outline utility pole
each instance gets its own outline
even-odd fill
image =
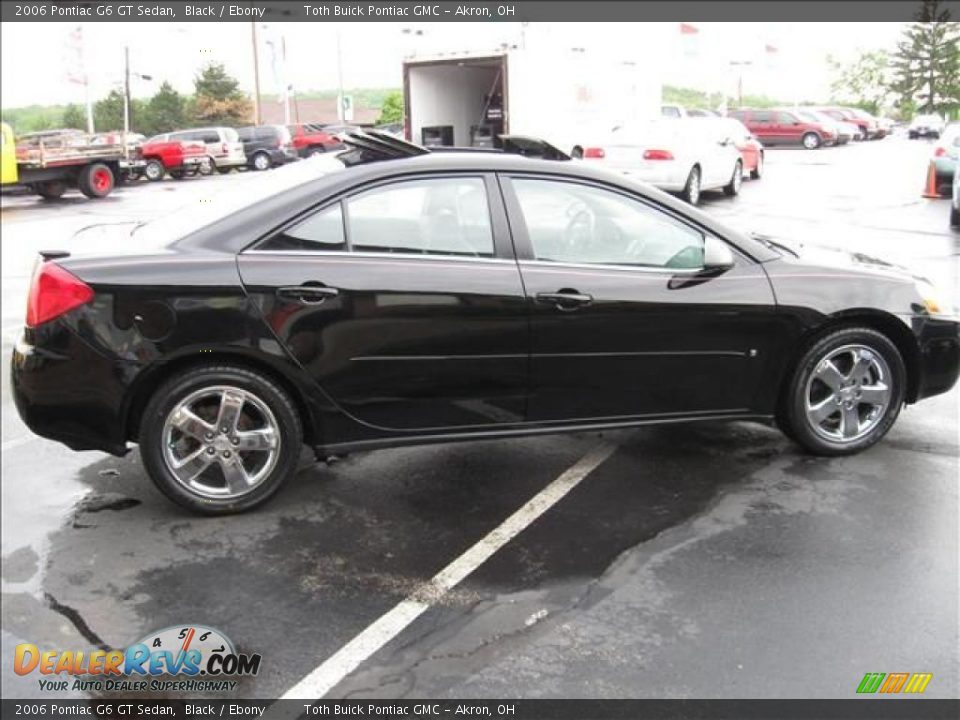
[[[130,113],[131,103],[129,46],[124,46],[124,125],[122,139],[125,157],[128,153],[128,148],[127,137],[130,131]]]
[[[344,122],[344,109],[343,105],[344,93],[342,65],[341,42],[341,33],[337,29],[336,36],[337,66],[338,78],[338,102],[337,113],[338,119],[341,124]]]
[[[261,123],[261,106],[260,85],[259,72],[258,49],[256,22],[252,21],[251,26],[254,68],[254,82],[255,86],[254,103],[254,123],[259,126]]]

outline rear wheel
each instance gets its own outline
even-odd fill
[[[761,178],[763,174],[764,167],[764,154],[761,152],[758,154],[756,167],[752,170],[750,174],[751,178],[756,180]]]
[[[165,169],[162,163],[158,160],[149,160],[144,167],[143,172],[148,181],[154,182],[162,180],[165,173]]]
[[[832,456],[856,453],[875,444],[890,430],[905,399],[906,373],[903,359],[895,345],[883,334],[867,327],[852,327],[837,330],[819,339],[802,356],[790,380],[778,419],[786,434],[814,454]]]
[[[46,181],[38,183],[34,187],[36,193],[46,200],[52,200],[59,199],[65,192],[67,188],[65,182],[55,180],[53,181]]]
[[[169,174],[173,179],[180,180],[184,178],[186,174],[184,169],[177,169],[175,170],[171,170]]]
[[[255,170],[264,171],[270,168],[271,162],[268,154],[264,152],[256,152],[251,161],[251,165]]]
[[[224,175],[228,174],[233,171],[233,167],[228,166],[226,167],[217,167],[216,169],[219,174]]]
[[[212,175],[216,167],[214,160],[212,158],[206,157],[202,162],[197,165],[199,174],[203,176],[207,176]]]
[[[735,167],[730,181],[723,189],[725,194],[732,197],[738,195],[742,186],[743,172],[742,162],[738,160],[735,164]]]
[[[295,406],[285,391],[260,373],[239,366],[211,365],[190,370],[173,377],[156,391],[145,409],[139,438],[144,465],[158,488],[171,500],[195,512],[213,515],[230,514],[250,509],[265,502],[296,469],[301,449],[302,428]]]
[[[690,204],[695,206],[699,203],[701,188],[701,180],[699,167],[694,166],[689,173],[686,183],[680,196]]]
[[[822,142],[820,137],[817,133],[809,132],[804,135],[802,139],[803,147],[810,150],[819,148]]]
[[[83,168],[78,175],[77,184],[81,192],[89,198],[101,198],[107,196],[113,189],[115,185],[115,179],[114,174],[110,167],[102,163],[93,163]]]

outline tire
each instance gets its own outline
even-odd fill
[[[819,135],[814,132],[807,132],[802,138],[802,143],[803,147],[809,150],[817,149],[821,147],[822,141]]]
[[[146,161],[147,162],[143,169],[143,175],[151,182],[156,182],[162,180],[166,172],[165,168],[159,160],[154,159]]]
[[[186,175],[185,170],[181,169],[177,169],[175,170],[171,170],[169,173],[172,178],[176,180],[182,180]]]
[[[723,188],[723,192],[730,197],[734,197],[738,195],[742,186],[743,172],[742,162],[739,160],[735,163],[735,167],[730,182]]]
[[[255,170],[260,171],[264,171],[270,168],[272,163],[268,154],[264,152],[256,152],[250,160],[250,167]]]
[[[46,200],[55,200],[61,198],[67,188],[65,182],[55,180],[37,183],[34,187],[35,192]]]
[[[306,158],[310,157],[316,154],[325,153],[326,149],[324,146],[320,145],[318,146],[312,146],[308,148],[305,152],[303,157]]]
[[[904,400],[907,376],[902,356],[896,346],[884,335],[868,327],[848,327],[838,329],[816,340],[801,356],[786,388],[777,415],[778,423],[787,435],[814,455],[839,456],[857,453],[877,443],[894,424]]]
[[[760,152],[758,156],[757,163],[756,167],[750,172],[750,177],[754,180],[758,180],[762,178],[764,167],[764,153]]]
[[[953,206],[951,206],[950,217],[950,225],[953,227],[960,227],[960,210]]]
[[[701,179],[699,167],[695,166],[691,169],[681,195],[682,199],[695,207],[699,202],[701,189]]]
[[[116,181],[113,171],[108,165],[101,163],[93,163],[82,168],[77,178],[77,186],[85,196],[93,199],[106,197],[114,189]]]
[[[208,176],[212,175],[216,167],[215,161],[211,158],[208,157],[204,162],[202,162],[197,166],[198,174],[202,176]]]
[[[219,174],[224,175],[226,175],[232,172],[233,168],[234,167],[217,167],[216,170]]]
[[[302,428],[299,414],[287,393],[270,379],[246,367],[224,364],[212,364],[191,369],[174,376],[158,388],[145,408],[139,434],[141,456],[146,470],[160,491],[174,502],[194,512],[207,515],[225,515],[249,510],[266,502],[296,470],[301,450]],[[225,434],[217,426],[225,397],[233,401],[242,429],[228,429]],[[194,420],[179,425],[173,421],[185,406],[192,411]],[[242,437],[252,443],[258,440],[262,448],[236,451]],[[189,459],[179,478],[175,472],[175,462]],[[223,472],[228,469],[237,486],[231,489]]]
[[[918,133],[914,132],[908,132],[908,139],[913,140],[918,138]]]

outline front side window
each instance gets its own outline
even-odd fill
[[[795,124],[798,122],[796,117],[790,113],[782,112],[778,112],[778,123],[784,125],[790,125]]]
[[[482,178],[439,178],[402,182],[380,187],[345,200],[347,224],[351,250],[359,252],[417,253],[481,257],[492,257],[495,252],[485,185]]]
[[[703,266],[704,252],[704,236],[700,231],[679,222],[660,210],[623,195],[592,186],[560,181],[532,179],[513,179],[513,184],[536,260],[576,264],[600,264],[672,269],[695,269]]]

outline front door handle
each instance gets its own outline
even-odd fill
[[[545,292],[536,294],[536,301],[542,303],[551,304],[563,311],[571,311],[583,306],[586,306],[592,303],[593,299],[591,295],[578,292],[577,290],[564,288],[556,292]]]
[[[295,300],[304,304],[319,304],[323,302],[328,298],[337,296],[339,292],[337,288],[317,285],[302,285],[298,286],[281,287],[277,289],[276,293],[279,298]]]

